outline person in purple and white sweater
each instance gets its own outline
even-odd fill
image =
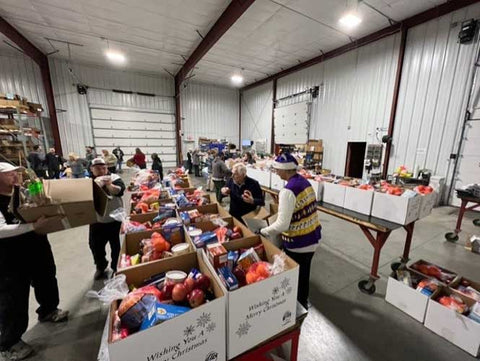
[[[297,173],[298,164],[295,158],[288,153],[279,155],[274,162],[273,167],[280,178],[287,181],[286,187],[279,191],[279,209],[277,219],[273,224],[261,230],[261,234],[270,238],[280,235],[283,242],[283,249],[287,255],[299,264],[299,278],[297,299],[304,307],[308,309],[309,284],[311,263],[313,256],[321,238],[321,227],[316,208],[316,198],[314,190],[308,181],[303,177]]]

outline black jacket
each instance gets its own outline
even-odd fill
[[[263,193],[259,184],[257,181],[247,176],[244,181],[244,184],[240,186],[234,183],[233,178],[228,181],[227,186],[230,190],[230,214],[234,217],[240,220],[242,216],[254,210],[259,206],[264,206],[265,204]],[[245,190],[249,190],[251,192],[254,199],[254,203],[250,204],[243,201],[242,196]]]
[[[151,169],[157,171],[161,174],[163,174],[163,168],[162,161],[159,159],[155,159],[152,164]]]
[[[124,153],[121,149],[119,149],[115,148],[112,152],[117,158],[119,161],[123,161]]]
[[[39,152],[33,151],[31,152],[30,152],[27,158],[27,159],[30,164],[30,166],[34,171],[43,169],[43,162],[40,156]]]
[[[57,154],[48,153],[45,157],[45,163],[49,171],[53,170],[58,171],[61,167],[63,163],[63,161],[62,157]]]

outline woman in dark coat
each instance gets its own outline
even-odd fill
[[[160,179],[163,179],[163,167],[162,162],[157,153],[153,153],[151,156],[153,163],[152,161],[152,165],[151,169],[158,172],[160,176]]]

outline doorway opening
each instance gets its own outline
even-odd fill
[[[345,176],[349,177],[362,178],[364,167],[364,162],[367,143],[365,142],[348,142],[347,149],[347,153],[345,171]]]

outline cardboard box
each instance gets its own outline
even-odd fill
[[[382,193],[378,192],[374,192],[373,204],[371,216],[387,220],[391,222],[403,225],[409,224],[418,219],[420,209],[421,197],[417,196],[413,198],[409,198]]]
[[[206,251],[209,262],[213,265],[215,269],[226,266],[227,264],[227,252],[223,245],[218,242],[216,243],[208,244],[206,247]]]
[[[182,209],[178,211],[184,211],[196,209],[197,210],[201,213],[204,214],[217,214],[222,218],[231,217],[231,216],[222,206],[217,203],[213,203],[208,205],[202,206],[195,206],[182,208]]]
[[[249,177],[258,181],[260,185],[265,187],[270,188],[271,184],[271,173],[268,171],[266,171],[250,167],[247,167],[247,174]]]
[[[450,295],[454,292],[450,289],[445,287],[437,294],[429,300],[425,320],[425,327],[454,344],[475,357],[479,356],[480,344],[480,323],[479,323],[444,306],[437,302],[438,298],[444,295]],[[460,294],[456,294],[470,307],[476,302],[475,301]]]
[[[118,306],[118,302],[113,302],[110,307],[110,323],[108,327],[108,350],[111,361],[155,360],[160,361],[174,360],[181,361],[215,360],[222,361],[226,360],[225,333],[225,314],[226,300],[225,293],[218,283],[218,279],[214,276],[203,255],[199,255],[192,253],[165,260],[161,263],[150,263],[118,273],[125,274],[129,285],[140,286],[145,279],[153,275],[171,270],[181,270],[187,273],[193,268],[197,268],[211,278],[214,292],[216,299],[165,322],[143,331],[138,332],[116,342],[112,342],[112,329],[115,312]]]
[[[418,218],[420,219],[426,217],[431,213],[434,206],[436,202],[438,194],[436,192],[432,192],[432,193],[420,196],[421,200],[419,211],[419,215]]]
[[[480,282],[473,281],[466,278],[462,277],[459,276],[449,285],[454,292],[463,294],[462,292],[458,291],[458,286],[460,285],[465,281],[469,283],[471,288],[473,288],[475,290],[480,292]],[[464,294],[466,297],[470,297],[468,295]]]
[[[230,292],[221,284],[222,288],[227,295],[227,350],[228,360],[233,358],[294,325],[296,317],[297,291],[299,267],[293,260],[287,257],[286,262],[287,269],[282,273],[271,277],[260,282],[245,286]],[[269,262],[273,262],[273,256],[282,252],[266,239],[257,235],[257,238],[233,243],[224,243],[225,248],[229,251],[256,246],[261,241],[264,245],[267,257]],[[217,282],[222,282],[216,273]]]
[[[281,179],[277,174],[273,173],[271,173],[271,184],[270,188],[274,190],[280,190],[284,188],[287,183],[287,182]]]
[[[258,207],[257,210],[248,213],[243,216],[242,219],[249,229],[254,233],[258,232],[261,229],[275,222],[277,217],[278,209],[278,204],[270,203],[270,212],[265,209],[267,208],[262,207]]]
[[[372,203],[373,203],[374,191],[360,189],[352,187],[346,187],[346,190],[344,204],[344,208],[363,214],[367,215],[371,215]]]
[[[345,186],[332,183],[324,182],[323,201],[327,203],[332,204],[336,206],[343,207],[344,205],[346,190],[347,187]]]
[[[317,201],[322,201],[323,198],[324,182],[319,182],[312,179],[308,179],[309,182],[313,188],[315,192]]]
[[[18,208],[17,210],[21,217],[28,223],[34,222],[42,216],[47,216],[64,215],[62,230],[90,224],[97,222],[97,213],[103,217],[107,208],[107,203],[110,196],[105,193],[92,179],[83,179],[54,180],[44,180],[44,189],[47,196],[51,197],[53,204],[30,208]],[[57,226],[52,232],[60,230]]]
[[[450,284],[451,282],[452,284],[456,280],[458,276],[456,272],[447,269],[427,261],[421,259],[412,263],[408,266],[408,269],[413,270],[413,271],[423,275],[427,278],[429,277],[432,278],[437,279],[440,283],[444,285],[448,285],[450,283],[444,282],[444,281],[432,276],[421,272],[421,271],[416,268],[416,265],[422,264],[431,265],[436,267],[440,269],[441,271],[452,275]]]
[[[387,285],[385,300],[405,313],[422,323],[424,322],[428,303],[429,297],[423,294],[415,289],[392,277],[389,277]],[[416,272],[409,270],[410,274]]]
[[[307,144],[307,148],[306,151],[309,152],[322,152],[323,150],[323,141],[321,140],[309,140]]]

